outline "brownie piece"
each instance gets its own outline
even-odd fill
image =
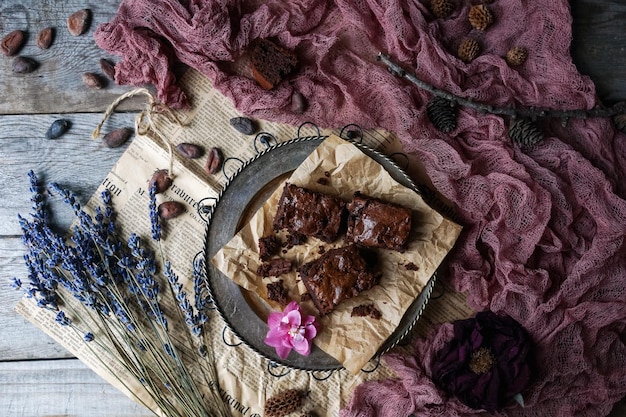
[[[268,299],[276,302],[285,307],[289,302],[288,294],[286,289],[283,284],[283,279],[275,282],[269,283],[266,285],[267,289],[267,295]]]
[[[352,201],[347,204],[348,216],[348,227],[346,235],[346,241],[364,246],[396,250],[402,252],[406,249],[411,229],[411,221],[412,213],[410,209],[372,197],[368,197],[357,192],[354,196]]]
[[[331,243],[337,239],[345,222],[345,203],[339,199],[329,195],[313,191],[288,183],[284,187],[273,222],[273,227],[275,231],[287,229],[291,235],[297,233],[315,237],[326,242]]]
[[[364,317],[368,316],[374,319],[378,320],[382,317],[382,313],[372,304],[365,304],[359,305],[354,307],[351,313],[351,317]]]
[[[260,265],[257,270],[257,274],[262,277],[277,276],[290,272],[292,268],[292,263],[288,260],[280,258],[275,258],[266,263]]]
[[[319,258],[303,265],[298,270],[301,279],[321,315],[328,315],[338,304],[347,299],[354,297],[378,283],[381,276],[374,271],[375,260],[374,254],[365,251],[355,245],[343,247],[329,250]]]
[[[297,64],[298,60],[294,53],[278,46],[268,39],[260,39],[253,43],[250,49],[250,68],[255,79],[263,89],[270,90],[275,86],[294,70]]]
[[[267,235],[269,236],[262,237],[258,239],[259,251],[259,258],[263,261],[268,261],[275,255],[280,251],[281,244],[276,235]]]

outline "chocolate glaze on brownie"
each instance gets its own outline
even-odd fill
[[[345,203],[339,199],[329,195],[316,192],[292,184],[286,183],[279,201],[277,212],[274,218],[273,227],[275,231],[286,229],[291,233],[298,233],[315,237],[329,243],[335,241],[340,234],[345,217]]]
[[[357,192],[352,201],[347,204],[348,214],[348,229],[346,235],[346,241],[364,246],[396,250],[402,252],[406,249],[411,229],[411,220],[412,214],[411,210],[396,204],[385,202],[379,199],[363,195]]]
[[[303,265],[298,270],[301,279],[321,315],[325,315],[331,312],[338,304],[347,299],[354,297],[378,283],[381,275],[374,271],[375,255],[360,248],[355,245],[350,245],[345,247],[329,250],[319,258]]]

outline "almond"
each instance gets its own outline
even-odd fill
[[[156,188],[156,193],[161,193],[168,189],[172,185],[173,181],[169,175],[168,170],[164,169],[155,171],[152,177],[149,184],[150,188],[154,183]]]
[[[38,68],[39,64],[38,62],[31,58],[21,56],[17,56],[19,57],[14,58],[12,65],[12,72],[19,74],[23,74],[30,73],[34,71]]]
[[[44,50],[50,47],[54,39],[54,29],[50,27],[43,29],[37,34],[36,43],[39,48]]]
[[[90,88],[96,89],[100,89],[103,88],[103,82],[102,80],[97,74],[88,72],[82,75],[82,80],[85,85]]]
[[[133,132],[133,129],[124,127],[125,128],[120,128],[112,131],[108,133],[103,137],[103,141],[106,146],[110,148],[114,148],[118,147],[122,145],[126,142]]]
[[[166,201],[168,202],[161,203],[158,207],[158,213],[161,218],[165,220],[169,220],[177,217],[181,215],[184,211],[184,206],[182,203],[174,201]]]
[[[219,148],[214,147],[209,151],[205,167],[205,169],[208,174],[213,175],[219,172],[223,164],[223,154]]]
[[[83,9],[73,13],[67,20],[67,26],[69,31],[72,36],[77,36],[81,35],[87,31],[89,27],[91,19],[91,11],[88,9]]]
[[[106,77],[112,80],[115,80],[115,64],[104,58],[103,58],[101,59],[100,60],[100,66],[103,73]]]
[[[5,56],[13,56],[20,50],[23,45],[25,41],[26,35],[24,31],[18,30],[14,30],[3,37],[0,41],[0,49]]]

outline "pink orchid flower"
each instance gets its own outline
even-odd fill
[[[309,355],[311,348],[311,341],[317,334],[319,325],[315,320],[315,316],[303,316],[299,304],[292,300],[282,312],[276,312],[270,313],[268,320],[269,330],[265,339],[266,344],[275,348],[278,355],[281,359],[285,359],[293,348],[300,355]]]

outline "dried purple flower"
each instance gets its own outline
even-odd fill
[[[151,224],[152,238],[156,241],[160,241],[161,235],[161,226],[159,222],[159,218],[157,206],[156,201],[156,183],[151,183],[149,190],[149,213]]]
[[[83,338],[85,342],[90,342],[94,340],[94,336],[93,333],[89,332],[88,332],[84,334]]]
[[[531,342],[525,330],[512,318],[498,315],[488,310],[477,314],[475,318],[454,322],[454,338],[436,353],[432,367],[433,380],[440,387],[471,408],[484,409],[490,412],[499,411],[525,389],[529,384],[531,377],[529,361]]]

